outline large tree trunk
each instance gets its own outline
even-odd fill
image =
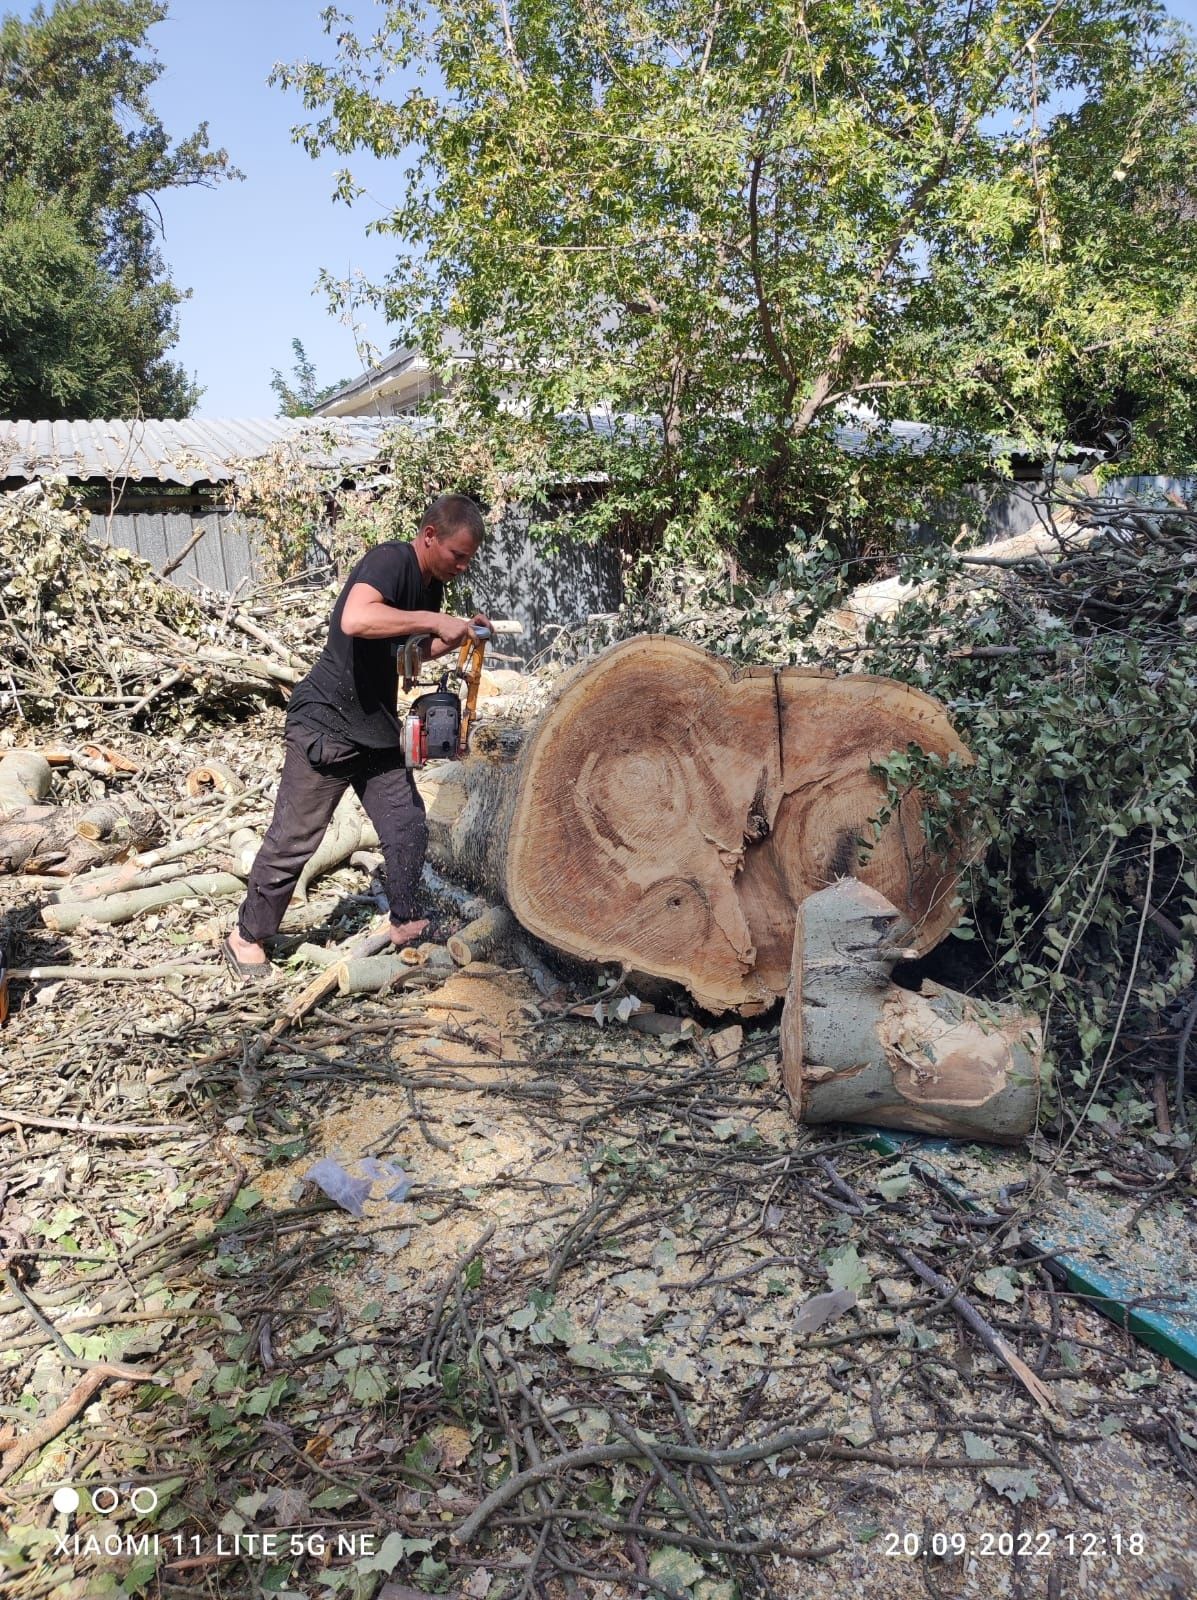
[[[913,953],[906,945],[910,924],[889,901],[862,882],[846,879],[808,898],[798,910],[792,969],[781,1025],[782,1078],[796,1116],[807,1123],[853,1122],[1006,1143],[1023,1139],[1034,1127],[1039,1104],[1042,1036],[1038,1020],[1012,1005],[981,1002],[929,982],[917,993],[891,983],[894,962]]]
[[[685,641],[652,635],[618,644],[578,669],[561,685],[512,758],[506,741],[484,741],[492,755],[427,770],[420,783],[429,807],[431,857],[444,869],[502,898],[525,928],[552,946],[588,961],[611,963],[683,984],[702,1006],[758,1013],[786,992],[798,905],[811,893],[854,870],[910,916],[918,949],[931,948],[955,919],[955,862],[930,855],[920,827],[921,802],[912,794],[873,845],[871,822],[883,807],[884,787],[870,766],[913,743],[932,754],[969,758],[938,702],[900,683],[875,677],[837,677],[795,668],[738,670]],[[872,845],[866,864],[857,866],[862,841]]]

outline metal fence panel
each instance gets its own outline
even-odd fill
[[[182,587],[192,589],[202,587],[226,593],[253,579],[257,570],[254,551],[252,523],[239,514],[219,507],[201,510],[159,511],[119,511],[113,516],[93,512],[88,532],[100,544],[126,548],[143,557],[160,571],[185,549],[197,531],[201,536],[171,577]]]

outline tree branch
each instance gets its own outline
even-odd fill
[[[987,112],[1021,56],[1030,55],[1062,7],[1065,0],[1057,0],[1046,18],[1010,57],[978,104],[954,129],[948,144],[933,168],[915,189],[889,242],[859,293],[829,350],[827,357],[789,431],[795,437],[803,434],[827,403],[835,376],[880,287],[925,210],[929,201],[950,170],[953,158]]]

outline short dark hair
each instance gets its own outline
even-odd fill
[[[447,493],[435,498],[428,507],[421,522],[421,527],[433,526],[439,538],[445,538],[456,532],[465,531],[472,535],[476,542],[481,542],[485,531],[485,524],[482,509],[471,499],[461,494]]]

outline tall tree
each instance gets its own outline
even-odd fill
[[[164,355],[177,336],[177,307],[185,295],[172,283],[158,248],[157,196],[169,188],[211,184],[235,173],[224,150],[209,151],[206,125],[174,145],[148,97],[163,68],[147,41],[148,30],[168,14],[161,0],[58,0],[50,11],[38,5],[27,22],[8,14],[0,23],[0,413],[51,418],[135,412],[156,416],[187,414],[199,394],[184,372]]]
[[[657,536],[703,528],[714,541],[799,527],[851,544],[867,503],[888,522],[920,510],[908,487],[920,471],[934,490],[961,465],[960,440],[996,431],[1050,444],[1102,433],[1116,415],[1130,417],[1144,465],[1197,450],[1197,220],[1183,199],[1197,153],[1197,68],[1191,39],[1154,0],[617,0],[390,0],[378,35],[361,41],[344,15],[327,13],[336,58],[279,72],[317,116],[297,133],[311,151],[368,152],[406,164],[404,198],[381,225],[400,242],[395,270],[375,292],[404,341],[442,350],[450,332],[474,357],[458,367],[458,401],[482,412],[517,394],[530,418],[599,411],[657,418],[658,428],[628,427],[609,512],[650,522]],[[943,425],[954,439],[935,464],[848,461],[830,445],[846,406]]]

